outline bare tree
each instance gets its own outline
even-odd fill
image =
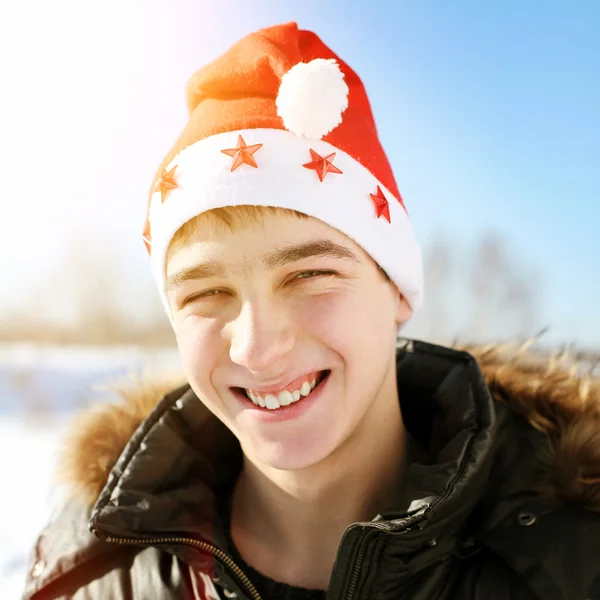
[[[425,336],[429,339],[441,339],[451,335],[452,319],[451,307],[452,303],[453,283],[456,276],[455,269],[455,257],[452,244],[443,236],[438,236],[432,244],[424,251],[424,269],[426,301],[423,310],[423,320],[425,324]]]
[[[11,341],[23,341],[61,343],[108,344],[124,343],[161,345],[173,343],[173,335],[169,322],[161,305],[149,272],[137,278],[131,275],[116,246],[77,232],[64,245],[61,260],[57,261],[55,269],[46,273],[23,299],[4,311],[0,317],[0,339]],[[140,286],[148,288],[146,293],[139,293]],[[135,303],[130,299],[135,290]]]
[[[529,277],[527,265],[512,256],[505,239],[493,232],[489,232],[481,238],[474,251],[471,269],[468,275],[471,292],[470,312],[467,323],[466,332],[472,339],[486,339],[531,336],[540,325],[536,321],[536,306],[538,302],[535,286],[535,278]]]

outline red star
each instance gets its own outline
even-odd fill
[[[146,219],[144,230],[142,235],[142,239],[146,247],[148,254],[151,254],[151,242],[150,223],[148,219]]]
[[[312,149],[310,149],[311,156],[313,160],[309,163],[302,165],[308,169],[313,169],[316,171],[321,183],[329,172],[333,173],[342,174],[341,170],[332,164],[332,162],[337,153],[333,153],[325,157],[322,157]]]
[[[231,168],[231,172],[244,163],[256,168],[259,167],[252,155],[259,149],[261,148],[263,144],[256,144],[251,146],[247,146],[242,136],[239,135],[236,148],[232,149],[225,149],[220,151],[223,153],[234,158]]]
[[[377,194],[370,194],[375,206],[376,210],[377,217],[379,218],[382,216],[389,222],[391,223],[389,208],[389,202],[385,197],[380,187],[381,186],[377,186]]]
[[[161,191],[161,202],[164,203],[168,193],[173,189],[177,188],[178,185],[174,178],[177,165],[168,172],[164,169],[161,177],[156,186],[154,191]]]

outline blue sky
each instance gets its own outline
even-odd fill
[[[451,239],[458,251],[468,251],[485,231],[496,230],[506,239],[515,261],[536,279],[541,300],[535,327],[550,326],[552,339],[600,347],[600,267],[600,107],[600,2],[433,0],[424,1],[288,0],[230,0],[223,2],[192,0],[106,0],[102,3],[32,0],[32,4],[11,4],[5,35],[0,40],[0,52],[12,60],[5,62],[9,93],[0,116],[0,149],[9,178],[4,180],[3,197],[12,203],[0,222],[0,237],[11,251],[0,253],[0,271],[9,275],[12,293],[1,302],[26,303],[42,282],[44,302],[35,310],[73,313],[74,286],[44,283],[42,275],[73,283],[77,278],[71,248],[84,243],[108,261],[118,252],[114,271],[121,287],[122,309],[136,317],[145,297],[155,292],[140,237],[149,185],[157,166],[187,119],[183,91],[189,75],[251,30],[292,20],[314,31],[358,72],[367,87],[380,133],[417,232],[426,248],[437,238]],[[450,314],[457,310],[456,299],[448,299]]]

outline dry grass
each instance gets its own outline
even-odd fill
[[[1,319],[0,324],[0,342],[10,343],[25,342],[37,344],[110,346],[123,344],[141,346],[167,346],[176,344],[171,326],[166,317],[146,326],[137,326],[131,323],[131,319],[122,318],[112,315],[96,316],[94,319],[68,326],[46,322],[36,322],[31,320],[11,319]]]

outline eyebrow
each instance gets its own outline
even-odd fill
[[[325,257],[350,260],[356,263],[361,262],[358,256],[349,249],[329,240],[324,239],[287,246],[270,252],[262,256],[259,260],[267,269],[271,270],[308,258]],[[166,293],[184,281],[197,280],[214,277],[225,277],[226,270],[223,264],[215,261],[208,261],[181,270],[170,276],[166,280],[164,287]]]

